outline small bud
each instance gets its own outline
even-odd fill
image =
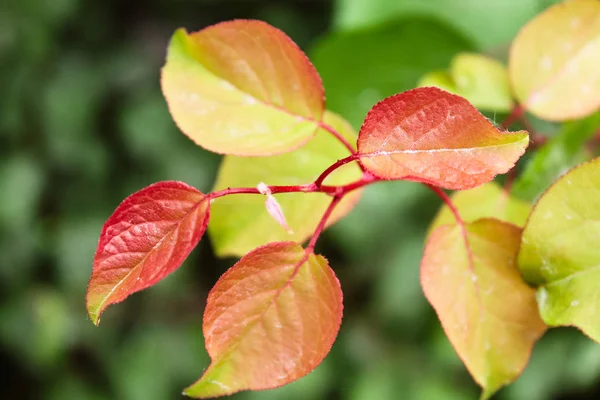
[[[262,194],[266,195],[267,197],[265,204],[267,212],[285,229],[286,229],[289,234],[293,234],[293,230],[288,225],[282,209],[280,205],[272,194],[268,186],[264,183],[260,182],[257,186],[258,191]]]

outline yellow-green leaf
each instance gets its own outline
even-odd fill
[[[464,222],[472,222],[481,218],[495,218],[502,221],[508,222],[521,227],[525,224],[531,210],[531,204],[520,199],[514,197],[494,182],[490,182],[473,189],[454,192],[451,198],[454,204],[458,210]],[[447,224],[456,224],[455,218],[452,212],[447,205],[441,207],[429,228],[430,233],[434,231],[439,226]]]
[[[533,285],[538,286],[538,301],[541,314],[546,323],[553,326],[572,325],[576,326],[596,341],[600,341],[600,314],[596,313],[600,306],[600,253],[598,245],[600,241],[600,159],[596,159],[575,168],[563,176],[540,197],[525,227],[518,259],[519,266],[525,279]]]
[[[555,121],[580,118],[587,115],[600,108],[600,31],[600,2],[596,0],[570,0],[556,5],[548,9],[529,22],[519,33],[514,41],[510,52],[509,71],[513,89],[520,103],[529,111],[541,118]]]
[[[466,98],[476,107],[480,109],[502,112],[507,112],[511,110],[513,106],[513,101],[511,95],[507,69],[503,64],[496,60],[480,54],[472,53],[461,53],[454,57],[451,63],[450,73],[455,84],[457,94]]]
[[[503,386],[515,380],[521,373],[528,361],[533,345],[547,328],[539,316],[534,290],[523,281],[516,266],[516,258],[522,230],[513,225],[492,219],[483,219],[464,226],[442,226],[435,230],[428,240],[421,266],[421,282],[425,295],[434,308],[451,343],[473,377],[483,389],[482,398],[486,399]]]
[[[242,255],[254,248],[272,241],[291,240],[302,242],[313,232],[330,201],[330,196],[320,193],[285,193],[274,195],[281,206],[289,227],[294,231],[292,235],[268,214],[265,208],[265,197],[253,194],[228,196],[217,199],[211,207],[211,223],[208,230],[218,256],[234,255]],[[295,185],[311,183],[329,166],[338,160],[348,155],[348,150],[328,132],[320,128],[318,133],[308,144],[293,152],[277,156],[253,158],[230,156],[226,156],[221,164],[214,191],[232,187],[254,187],[262,181],[270,185]],[[342,167],[327,178],[324,184],[333,185],[342,185],[359,179],[362,173],[356,162]],[[334,113],[326,112],[323,121],[331,125],[351,143],[356,142],[356,133],[346,121]],[[348,212],[358,200],[361,192],[357,191],[345,197],[336,208],[328,224],[332,224]]]
[[[306,56],[289,37],[279,30],[261,21],[245,20],[235,20],[214,25],[189,35],[183,28],[176,31],[169,46],[167,60],[162,72],[162,89],[172,116],[182,131],[200,146],[217,153],[244,155],[266,155],[283,153],[295,149],[309,140],[315,133],[324,111],[324,92],[319,75]]]

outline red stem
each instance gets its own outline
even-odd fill
[[[314,183],[317,187],[321,187],[323,182],[326,178],[328,176],[334,171],[338,168],[350,162],[357,160],[358,158],[357,154],[352,154],[344,159],[340,159],[329,167],[316,179]]]
[[[301,185],[285,186],[268,186],[272,194],[281,193],[304,192],[308,193],[320,191],[314,183],[310,184]],[[245,187],[247,188],[229,188],[219,191],[211,193],[207,196],[211,199],[213,199],[229,195],[238,194],[261,194],[257,188]]]
[[[340,202],[344,195],[337,195],[333,197],[333,198],[318,224],[306,248],[306,252],[309,253],[313,251],[317,241],[320,235],[324,229],[328,220],[336,206]]]
[[[330,133],[341,143],[347,148],[350,153],[351,154],[355,154],[356,152],[353,145],[336,130],[336,129],[322,121],[318,123],[320,128],[324,129]]]
[[[431,184],[425,184],[439,196],[450,209],[454,216],[456,220],[457,224],[460,228],[466,248],[468,255],[470,271],[474,273],[474,264],[473,255],[471,251],[466,228],[464,221],[460,215],[458,210],[454,204],[449,196],[440,188]]]
[[[449,196],[440,188],[434,185],[430,184],[424,184],[427,186],[437,194],[451,210],[458,224],[464,228],[464,222],[461,217],[459,212]]]
[[[513,108],[511,112],[506,118],[501,125],[501,129],[506,130],[516,121],[523,115],[525,110],[521,105],[517,104]]]

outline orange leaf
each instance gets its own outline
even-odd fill
[[[500,388],[518,377],[526,365],[534,344],[545,331],[546,327],[539,314],[534,289],[528,286],[522,279],[516,265],[516,257],[521,237],[521,229],[513,225],[492,219],[482,219],[463,227],[444,225],[435,230],[428,241],[421,265],[421,282],[425,295],[434,308],[451,343],[473,377],[484,388],[483,398],[489,397]]]
[[[221,277],[209,294],[203,325],[206,347],[213,362],[201,378],[185,390],[185,394],[193,397],[202,398],[226,395],[242,390],[257,390],[273,388],[289,383],[307,374],[320,364],[329,351],[337,335],[341,323],[342,311],[342,295],[339,282],[323,257],[305,252],[300,245],[293,242],[274,242],[258,248],[246,255]]]
[[[523,153],[529,142],[527,132],[504,133],[500,131],[464,98],[433,87],[426,87],[411,90],[388,98],[375,105],[368,114],[359,134],[358,149],[363,166],[376,176],[385,179],[399,179],[419,181],[454,190],[472,188],[492,180],[498,174],[504,173],[511,169]]]
[[[111,304],[120,302],[133,293],[152,286],[179,267],[200,240],[206,228],[209,217],[209,204],[204,194],[182,182],[166,181],[153,184],[131,195],[121,203],[103,227],[94,260],[93,269],[87,292],[87,308],[92,321],[97,325],[104,310]]]
[[[315,133],[324,112],[324,91],[319,75],[306,56],[291,39],[281,31],[264,22],[251,20],[235,20],[210,26],[196,33],[188,34],[182,28],[175,33],[169,46],[167,62],[162,71],[162,88],[173,118],[182,131],[198,144],[214,152],[247,156],[278,154],[293,150],[308,141]]]

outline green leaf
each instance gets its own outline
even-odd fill
[[[513,101],[511,95],[507,69],[503,64],[492,58],[480,54],[470,53],[462,53],[453,58],[450,69],[451,75],[456,86],[456,93],[466,98],[475,106],[481,109],[502,112],[507,112],[511,110],[513,106]]]
[[[449,71],[436,71],[428,73],[419,81],[418,86],[434,86],[464,97],[476,107],[482,110],[508,112],[513,108],[513,104],[507,70],[503,64],[490,57],[475,53],[461,53],[453,57]]]
[[[435,71],[429,72],[422,77],[417,83],[417,87],[429,87],[431,86],[439,88],[454,94],[458,94],[457,91],[456,85],[451,75],[448,71],[444,70],[437,70]]]
[[[516,196],[529,200],[535,199],[554,182],[557,178],[576,165],[586,160],[588,156],[584,144],[600,129],[600,111],[582,120],[565,123],[559,133],[551,139],[533,155],[522,174],[518,177],[513,186],[512,191]]]
[[[543,8],[537,0],[521,0],[517,1],[495,0],[462,0],[458,2],[454,0],[355,0],[338,0],[334,16],[334,23],[338,30],[350,30],[384,22],[394,18],[409,16],[422,16],[431,17],[449,24],[476,43],[479,48],[487,48],[506,44],[515,36],[521,26]]]
[[[328,108],[346,117],[354,127],[358,128],[369,109],[377,102],[384,98],[415,87],[419,78],[429,71],[447,67],[455,53],[472,50],[472,45],[458,33],[444,25],[430,20],[406,17],[372,29],[350,32],[332,33],[319,41],[313,50],[311,58],[322,76],[327,95]]]
[[[487,399],[501,387],[513,381],[519,376],[526,365],[534,344],[545,331],[547,326],[540,319],[535,299],[535,291],[522,280],[515,262],[520,240],[521,228],[493,219],[482,219],[465,226],[440,226],[429,238],[421,265],[421,282],[425,295],[434,308],[451,343],[473,377],[483,389],[482,399]]]
[[[330,201],[330,196],[320,193],[287,193],[274,195],[281,206],[288,223],[294,233],[290,234],[269,215],[265,208],[265,197],[253,194],[228,196],[216,199],[211,207],[211,222],[208,229],[216,252],[219,256],[232,255],[242,255],[259,246],[272,241],[291,240],[302,242],[313,232]],[[327,131],[320,129],[315,137],[305,146],[293,152],[277,156],[254,158],[225,156],[219,171],[214,191],[232,187],[256,187],[258,183],[264,182],[270,185],[293,185],[311,183],[329,166],[339,159],[348,156],[348,150]],[[356,163],[342,167],[326,179],[325,183],[338,185],[352,182],[360,178],[361,172]],[[356,141],[356,134],[350,125],[335,113],[325,112],[324,122],[330,124],[352,143]],[[361,192],[354,192],[344,198],[336,208],[329,224],[333,223],[347,213],[358,200]]]
[[[531,210],[531,205],[524,201],[513,197],[497,184],[493,181],[473,189],[455,192],[451,197],[454,204],[458,210],[464,222],[473,222],[481,218],[495,218],[522,227],[525,223]],[[429,228],[429,234],[435,230],[439,226],[447,224],[456,224],[455,218],[452,212],[447,205],[443,205],[438,212],[435,218]]]
[[[600,237],[600,157],[592,161],[576,167],[559,179],[541,196],[534,208],[524,230],[518,261],[523,277],[531,284],[539,287],[537,295],[541,315],[545,322],[552,326],[574,325],[596,341],[600,341],[600,315],[596,314],[600,303],[597,283],[600,279],[600,253],[597,248]]]

